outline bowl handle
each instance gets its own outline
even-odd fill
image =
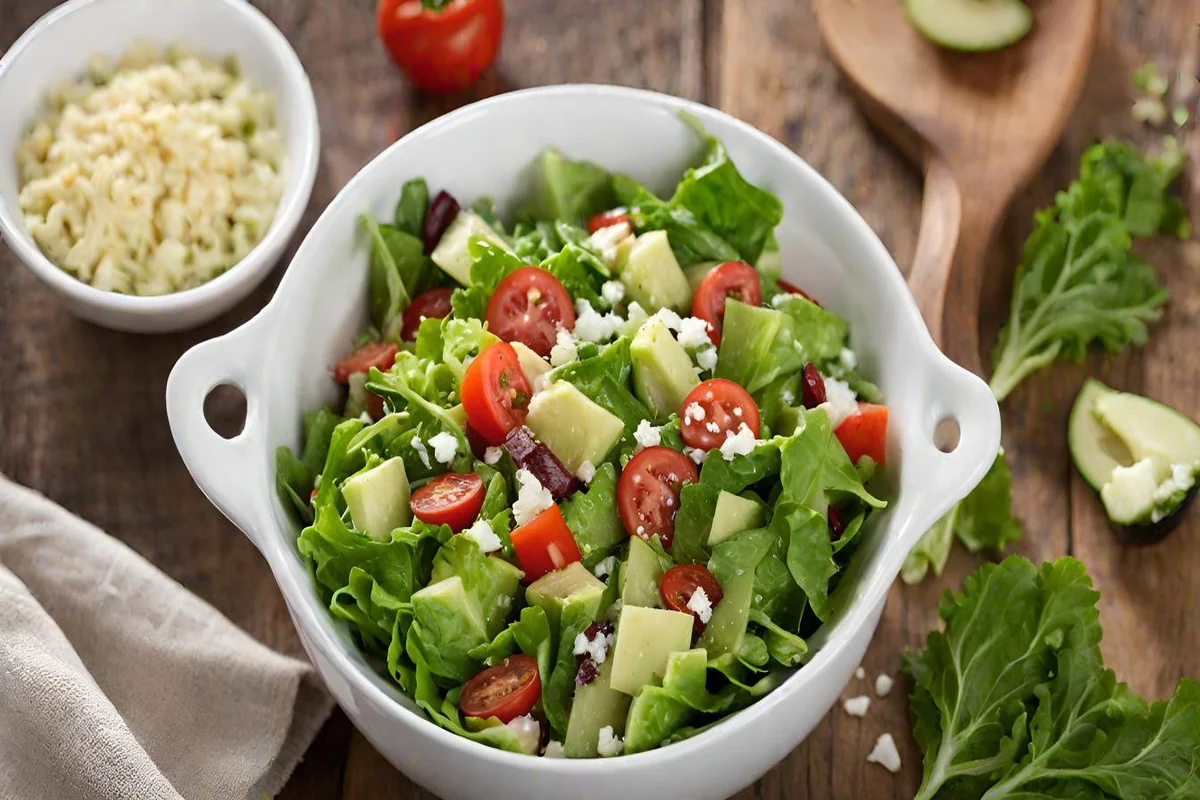
[[[262,551],[261,532],[266,529],[257,516],[263,502],[264,469],[262,440],[265,435],[263,401],[262,337],[251,336],[252,322],[229,333],[192,347],[175,364],[167,381],[166,400],[168,419],[176,445],[189,472],[205,496]],[[234,437],[226,439],[211,428],[205,417],[204,402],[211,390],[220,385],[230,385],[241,391],[247,400],[243,429]]]

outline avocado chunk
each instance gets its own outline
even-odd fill
[[[763,526],[765,519],[763,507],[755,500],[742,497],[723,490],[718,496],[708,540],[708,546],[712,547],[737,533]]]
[[[622,568],[621,577],[621,599],[623,606],[639,606],[656,608],[660,606],[660,583],[664,573],[657,554],[641,537],[629,537],[629,556]]]
[[[612,663],[611,688],[629,695],[636,695],[644,686],[661,681],[666,671],[667,662],[671,653],[690,650],[693,625],[693,615],[674,611],[636,606],[623,606],[611,655]]]
[[[546,613],[550,621],[552,630],[557,630],[560,624],[562,608],[569,602],[581,602],[594,603],[596,607],[592,617],[598,612],[604,591],[606,586],[579,562],[574,562],[565,568],[548,573],[529,585],[526,590],[526,600],[528,604],[542,608]]]
[[[979,52],[998,50],[1013,44],[1023,38],[1033,26],[1033,13],[1027,5],[1019,0],[905,0],[904,7],[909,20],[920,32],[936,44],[953,50]]]
[[[511,249],[507,242],[478,215],[470,211],[462,210],[447,228],[438,244],[429,256],[437,266],[464,286],[471,286],[470,270],[473,260],[468,250],[468,244],[473,237],[480,237],[507,251]]]
[[[360,473],[346,480],[342,489],[355,529],[379,541],[389,541],[394,529],[407,526],[411,521],[410,488],[402,458],[394,457],[365,472]]]
[[[687,352],[678,342],[661,319],[654,317],[643,324],[631,342],[630,348],[634,388],[637,396],[650,410],[657,421],[662,422],[672,413],[678,411],[687,395],[700,383]]]
[[[548,362],[523,343],[515,341],[510,344],[516,353],[519,365],[525,377],[534,391],[544,376],[548,375],[552,368]]]
[[[687,310],[691,301],[691,290],[671,248],[665,231],[650,231],[635,238],[624,260],[618,268],[621,281],[625,284],[629,299],[637,302],[650,313],[662,308],[669,308],[678,312]]]
[[[714,658],[726,653],[738,653],[749,619],[754,583],[754,571],[748,571],[731,579],[722,587],[723,597],[713,610],[713,614],[696,646],[704,649]]]
[[[546,445],[571,473],[577,473],[584,462],[599,466],[624,434],[624,424],[620,419],[594,402],[567,381],[557,381],[531,398],[526,424],[539,440]]]
[[[598,756],[599,729],[611,726],[615,735],[623,735],[631,700],[630,696],[611,687],[613,660],[609,657],[601,666],[595,679],[591,682],[577,687],[569,716],[564,746],[565,755],[570,758],[586,758]]]
[[[464,681],[472,675],[479,664],[469,656],[470,650],[490,641],[484,623],[461,578],[454,576],[425,587],[412,595],[413,627],[408,640],[423,643],[425,652],[421,653],[434,674],[458,681]]]

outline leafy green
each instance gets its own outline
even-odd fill
[[[824,409],[816,408],[805,412],[805,423],[802,429],[783,443],[781,450],[781,483],[784,497],[824,513],[829,500],[851,497],[872,508],[883,508],[887,504],[870,493],[863,484],[862,479],[834,434],[829,418]]]
[[[751,486],[769,477],[779,474],[781,462],[780,452],[782,443],[787,440],[776,437],[771,439],[758,441],[752,451],[744,455],[735,455],[733,459],[726,460],[719,451],[715,451],[704,461],[700,471],[700,483],[715,490],[722,490],[735,494],[739,494]]]
[[[464,727],[458,707],[458,703],[461,687],[456,687],[443,696],[431,670],[418,651],[414,661],[412,694],[419,707],[423,709],[436,724],[461,736],[499,749],[518,753],[523,752],[519,740],[513,731],[493,718],[494,723],[476,730]]]
[[[906,558],[901,573],[903,581],[910,584],[920,583],[930,568],[940,576],[948,558],[952,543],[956,537],[973,553],[987,548],[999,551],[1021,536],[1021,524],[1012,516],[1011,501],[1011,475],[1005,455],[1002,450],[980,484],[967,496],[942,517],[923,537]]]
[[[370,305],[371,321],[384,338],[398,341],[402,315],[423,279],[426,266],[423,243],[421,239],[395,227],[377,222],[364,214],[359,220],[370,237],[372,251],[370,265]]]
[[[587,161],[568,159],[555,149],[551,148],[542,152],[534,166],[534,183],[532,197],[520,216],[543,221],[567,220],[582,223],[595,214],[615,205],[611,176],[608,171]]]
[[[485,320],[488,301],[501,281],[511,273],[525,265],[521,258],[489,241],[476,237],[468,243],[468,253],[473,259],[470,271],[471,286],[457,289],[451,295],[452,317],[465,320]]]
[[[1127,143],[1109,142],[1093,146],[1083,155],[1079,177],[1056,197],[1054,205],[1036,214],[1036,227],[1026,243],[1012,293],[1010,315],[996,345],[991,386],[998,400],[1007,396],[1025,377],[1059,358],[1082,360],[1089,343],[1098,342],[1110,353],[1146,343],[1148,324],[1157,320],[1168,295],[1153,268],[1132,253],[1133,237],[1159,233],[1186,234],[1185,219],[1178,200],[1166,193],[1182,167],[1178,160],[1143,158]]]
[[[541,266],[557,278],[576,301],[585,300],[594,307],[605,305],[600,293],[600,288],[606,276],[596,270],[593,264],[598,262],[595,256],[580,245],[566,244],[561,251],[545,260]]]
[[[573,535],[582,555],[584,565],[590,568],[615,551],[628,537],[618,514],[616,495],[617,475],[615,466],[611,463],[606,463],[599,468],[586,490],[576,492],[560,505],[565,523]]]
[[[483,622],[489,638],[495,636],[504,626],[507,617],[512,608],[512,598],[516,593],[522,574],[520,570],[502,559],[488,557],[471,538],[460,535],[451,537],[440,549],[433,563],[431,579],[434,583],[455,576],[462,579],[464,588]]]
[[[424,224],[429,202],[429,192],[426,182],[423,178],[416,178],[405,182],[402,187],[401,194],[396,206],[394,214],[394,227],[414,237],[421,239],[424,233]]]
[[[909,656],[905,665],[915,684],[911,699],[915,738],[925,753],[923,782],[917,800],[939,797],[980,797],[990,800],[1042,797],[1196,797],[1200,792],[1200,686],[1185,678],[1170,702],[1148,705],[1104,669],[1098,645],[1102,635],[1096,603],[1099,597],[1081,563],[1068,557],[1036,568],[1025,558],[1011,557],[999,564],[985,564],[967,579],[962,594],[947,596],[939,610],[945,629],[930,632],[925,650]]]
[[[788,527],[788,542],[786,558],[786,565],[797,586],[803,591],[811,607],[818,618],[825,620],[830,616],[829,591],[830,581],[839,569],[834,561],[827,520],[825,516],[805,507],[788,505],[777,508],[772,525],[783,519]]]
[[[677,563],[704,563],[708,560],[707,543],[720,490],[708,485],[688,483],[683,486],[680,493],[679,506],[675,522],[675,534],[670,553]]]
[[[713,714],[727,709],[736,697],[736,692],[726,691],[716,695],[709,692],[706,685],[707,659],[703,648],[688,651],[674,652],[669,657],[661,686],[646,686],[634,699],[630,707],[625,734],[625,752],[631,754],[655,748],[674,732],[690,722],[700,713]]]
[[[626,176],[618,175],[612,179],[618,202],[627,207],[635,231],[640,234],[652,230],[662,230],[666,232],[673,252],[679,264],[684,267],[707,261],[720,261],[737,260],[741,257],[738,250],[700,222],[694,213],[687,208],[670,206],[644,187]]]
[[[549,679],[543,683],[542,704],[543,710],[553,732],[560,739],[565,738],[570,706],[576,684],[577,664],[574,652],[574,642],[577,636],[588,628],[596,618],[600,610],[596,602],[568,599],[563,606],[557,636],[557,654],[551,667]]]

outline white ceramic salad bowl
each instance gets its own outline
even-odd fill
[[[997,405],[985,383],[945,358],[934,345],[894,262],[860,216],[815,170],[775,140],[724,113],[686,101],[649,92],[598,86],[566,86],[517,92],[475,104],[427,124],[387,149],[346,186],[309,232],[271,303],[247,325],[186,352],[173,370],[166,389],[169,418],[178,449],[201,489],[257,545],[273,570],[307,651],[335,697],[364,735],[398,768],[441,797],[504,800],[555,796],[604,799],[723,798],[754,781],[795,747],[818,724],[860,662],[882,612],[885,596],[907,552],[930,526],[982,478],[999,448],[1000,423]],[[676,116],[684,109],[724,142],[744,177],[776,193],[786,208],[778,233],[785,275],[849,321],[862,368],[887,394],[892,419],[888,444],[889,508],[876,518],[841,588],[840,611],[813,639],[815,655],[775,692],[707,732],[666,748],[611,760],[560,760],[510,754],[457,737],[427,720],[410,699],[361,655],[344,627],[324,607],[295,545],[297,531],[274,489],[274,449],[300,441],[302,413],[334,398],[328,370],[360,330],[366,315],[368,251],[355,218],[361,213],[389,217],[403,181],[417,175],[467,201],[490,194],[502,218],[526,190],[527,167],[547,145],[629,175],[659,191],[671,187],[699,149],[694,131]],[[243,433],[227,441],[207,427],[202,408],[207,392],[221,383],[239,387],[249,400]],[[962,435],[956,450],[944,454],[933,445],[934,428],[945,418],[957,419]]]

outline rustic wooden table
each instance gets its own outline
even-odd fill
[[[293,43],[312,79],[321,115],[323,154],[305,228],[358,169],[401,134],[463,103],[515,88],[559,82],[615,83],[650,88],[711,103],[761,128],[804,156],[856,205],[905,269],[915,246],[921,189],[918,173],[868,127],[822,45],[808,0],[648,0],[584,4],[581,0],[508,0],[504,48],[497,67],[471,92],[447,99],[414,96],[375,40],[373,0],[261,0],[264,8]],[[105,331],[67,315],[6,249],[0,249],[0,470],[115,534],[267,644],[294,655],[302,652],[270,573],[254,547],[210,506],[190,479],[173,446],[164,409],[164,385],[172,364],[190,345],[228,330],[254,314],[273,292],[274,280],[220,320],[200,330],[175,336],[141,337]],[[1109,663],[1134,689],[1154,698],[1166,696],[1182,675],[1200,676],[1200,592],[1200,517],[1195,513],[1171,538],[1149,549],[1123,548],[1108,532],[1096,499],[1071,469],[1063,431],[1071,399],[1087,373],[1158,398],[1200,419],[1200,361],[1192,357],[1200,340],[1200,241],[1147,247],[1172,289],[1173,301],[1146,350],[1079,366],[1060,366],[1032,378],[1004,405],[1005,439],[1015,472],[1015,504],[1027,530],[1017,549],[1038,560],[1071,553],[1085,561],[1103,594],[1104,650]],[[1107,0],[1100,39],[1086,89],[1068,133],[1035,184],[1020,195],[996,244],[980,325],[988,347],[1005,314],[1011,271],[1033,215],[1075,172],[1079,150],[1100,136],[1150,137],[1130,120],[1130,72],[1147,59],[1164,71],[1195,74],[1200,44],[1200,0]],[[861,720],[834,709],[803,745],[741,797],[751,798],[911,798],[921,763],[908,731],[904,685]],[[428,796],[385,762],[336,711],[284,792],[283,798],[412,798]],[[978,559],[956,551],[945,576],[918,588],[895,588],[865,664],[869,676],[897,672],[903,647],[918,645],[935,620],[937,596],[973,568]],[[54,0],[0,0],[0,52],[49,7]],[[878,734],[894,733],[906,764],[898,777],[864,761]],[[240,411],[227,397],[212,412],[231,421]],[[1184,140],[1194,160],[1200,163],[1200,133]],[[1200,210],[1200,181],[1191,181],[1191,207]]]

